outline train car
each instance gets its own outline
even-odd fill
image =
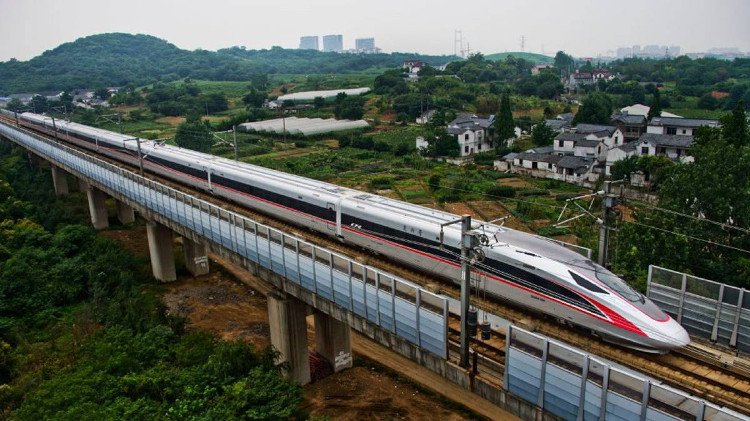
[[[195,187],[294,224],[331,236],[448,280],[460,280],[460,229],[455,226],[445,226],[441,242],[441,224],[459,218],[452,214],[310,179],[177,147],[139,140],[129,136],[37,115],[24,112],[19,118],[21,124],[42,131],[132,165],[138,165],[140,155],[146,170]],[[481,228],[492,241],[484,248],[485,258],[473,266],[472,279],[479,290],[491,296],[587,329],[609,341],[648,352],[663,352],[685,346],[691,341],[685,330],[652,302],[609,271],[588,259],[545,238],[478,221]]]

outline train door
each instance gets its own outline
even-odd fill
[[[334,212],[335,214],[335,218],[336,224],[327,224],[327,227],[329,231],[334,231],[338,236],[339,232],[338,227],[340,219],[339,218],[339,209],[335,204],[331,202],[327,202],[326,205],[326,209],[327,209]]]
[[[213,192],[212,179],[211,172],[211,168],[208,166],[204,167],[204,169],[207,175],[207,188],[209,192]]]

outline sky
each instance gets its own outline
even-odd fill
[[[354,38],[375,37],[376,45],[386,52],[417,52],[427,54],[454,54],[454,30],[461,30],[472,52],[490,53],[521,50],[521,36],[525,37],[525,51],[553,54],[560,49],[581,58],[613,54],[617,47],[652,44],[681,46],[683,52],[699,52],[714,47],[734,47],[750,52],[750,0],[475,0],[468,2],[441,0],[261,0],[215,0],[209,1],[177,0],[0,0],[0,62],[13,58],[27,60],[59,45],[87,35],[109,32],[143,33],[163,38],[181,48],[213,50],[238,45],[251,49],[269,48],[276,45],[296,49],[301,35],[343,34],[345,48],[353,48]]]

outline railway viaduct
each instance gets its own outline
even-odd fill
[[[92,226],[99,230],[109,227],[108,202],[113,200],[117,218],[123,224],[133,223],[137,214],[146,221],[148,246],[154,279],[169,283],[177,279],[173,249],[176,237],[181,237],[186,267],[192,275],[209,273],[209,252],[247,270],[274,288],[268,295],[268,313],[272,344],[278,352],[288,378],[302,385],[311,381],[307,342],[307,315],[314,316],[315,349],[337,372],[352,366],[351,329],[466,390],[474,392],[479,400],[494,404],[497,412],[483,413],[489,418],[502,418],[512,414],[525,419],[544,420],[557,418],[533,404],[504,391],[502,381],[502,364],[491,379],[478,376],[476,370],[457,365],[457,344],[448,339],[449,316],[447,300],[399,277],[360,263],[355,259],[319,247],[206,201],[75,148],[0,120],[0,138],[27,150],[30,158],[38,164],[48,162],[56,195],[67,195],[72,189],[70,183],[75,177],[78,190],[86,193]]]
[[[317,246],[295,235],[253,220],[241,209],[233,213],[231,204],[177,184],[144,176],[53,139],[16,126],[10,122],[0,121],[0,138],[27,150],[32,163],[49,165],[56,195],[65,195],[71,191],[70,181],[75,177],[78,189],[86,193],[92,226],[103,230],[109,225],[108,200],[122,224],[134,223],[136,214],[145,219],[153,277],[162,282],[176,281],[173,241],[180,236],[187,270],[195,275],[209,273],[209,254],[254,274],[260,290],[270,291],[267,295],[271,342],[279,353],[279,361],[290,379],[303,385],[311,381],[307,340],[307,316],[314,316],[315,349],[337,372],[352,366],[352,329],[432,373],[432,383],[450,398],[459,396],[481,415],[491,419],[508,419],[511,414],[527,420],[578,419],[716,419],[739,420],[747,417],[638,375],[628,373],[597,357],[542,336],[513,327],[502,334],[501,345],[475,340],[470,367],[459,367],[456,328],[447,297],[430,292],[419,285],[345,255]],[[722,382],[736,388],[712,391],[724,402],[745,413],[750,387],[720,362]],[[401,366],[391,362],[390,368],[399,371]],[[694,370],[695,362],[685,361]]]

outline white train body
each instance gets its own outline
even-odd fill
[[[141,140],[145,169],[284,220],[343,240],[442,278],[460,280],[459,248],[461,232],[456,225],[444,228],[444,250],[439,247],[440,223],[458,219],[456,215],[273,170],[172,146]],[[691,341],[685,330],[648,299],[630,288],[625,282],[592,261],[545,238],[490,224],[483,223],[485,232],[498,242],[484,249],[486,256],[473,270],[475,285],[495,297],[589,329],[607,339],[631,348],[654,352],[663,352],[685,346]],[[59,120],[53,124],[51,118],[28,113],[18,115],[20,123],[132,165],[138,165],[137,143],[134,137]]]

